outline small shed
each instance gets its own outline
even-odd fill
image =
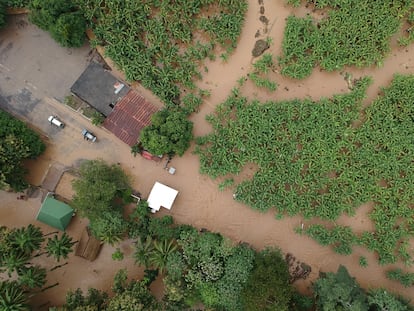
[[[85,227],[85,228],[82,233],[76,248],[75,255],[86,259],[90,261],[91,261],[95,260],[99,253],[103,244],[103,242],[98,239],[95,238],[91,233],[89,227]]]
[[[151,191],[147,201],[150,208],[153,213],[160,210],[161,206],[169,210],[171,209],[175,199],[178,194],[178,191],[156,181]]]
[[[69,224],[73,215],[74,211],[70,206],[49,196],[47,196],[44,201],[35,219],[57,229],[64,231]]]

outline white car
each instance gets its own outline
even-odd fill
[[[65,126],[66,125],[55,116],[49,116],[48,121],[49,121],[51,125],[52,124],[60,128],[64,128]]]
[[[89,140],[93,142],[95,142],[97,139],[97,137],[92,133],[86,129],[84,129],[82,130],[82,134],[84,138],[84,139]]]

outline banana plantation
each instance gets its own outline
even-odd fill
[[[345,66],[363,67],[373,65],[381,65],[383,60],[390,49],[390,38],[402,29],[399,41],[401,45],[406,45],[414,40],[412,28],[414,12],[414,2],[409,0],[384,0],[380,1],[364,0],[319,0],[308,1],[315,8],[315,12],[323,16],[320,20],[308,16],[303,18],[292,16],[288,17],[282,44],[283,51],[280,63],[282,74],[289,77],[302,79],[310,75],[314,67],[318,65],[323,69],[330,71],[341,69]],[[302,2],[295,0],[290,0],[289,3],[298,6]]]
[[[324,245],[331,245],[340,254],[351,254],[353,245],[361,245],[378,254],[380,264],[388,264],[397,262],[412,263],[412,255],[409,250],[408,241],[414,234],[414,211],[412,207],[414,196],[414,87],[414,75],[396,75],[392,82],[368,108],[362,110],[362,101],[371,79],[365,78],[356,81],[351,92],[313,102],[309,99],[262,103],[256,100],[250,101],[241,95],[238,89],[234,89],[232,95],[218,107],[215,114],[207,117],[214,130],[210,135],[199,138],[197,150],[201,164],[201,172],[216,178],[229,179],[241,172],[247,163],[256,163],[258,168],[251,180],[245,180],[236,185],[235,199],[263,212],[274,209],[278,218],[300,214],[307,219],[317,217],[333,224],[326,227],[318,225],[299,231],[312,237]],[[350,228],[335,225],[335,221],[341,214],[354,215],[357,208],[368,202],[374,202],[374,208],[369,212],[369,217],[375,225],[376,230],[356,233]]]
[[[224,50],[235,47],[241,30],[247,8],[247,2],[243,0],[193,0],[171,1],[154,0],[148,1],[106,1],[103,6],[103,0],[80,0],[80,5],[96,37],[94,43],[105,47],[106,55],[111,58],[126,75],[127,79],[131,81],[138,81],[145,87],[149,89],[169,106],[178,104],[182,88],[195,89],[194,80],[202,78],[198,67],[206,57],[215,58],[215,49],[220,47]]]

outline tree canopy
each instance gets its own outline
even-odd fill
[[[79,171],[80,178],[73,182],[73,186],[75,193],[72,203],[78,210],[80,215],[89,219],[92,232],[96,237],[110,243],[118,241],[127,230],[127,226],[122,214],[122,210],[118,202],[123,202],[125,193],[130,193],[131,189],[129,176],[124,173],[120,166],[116,165],[108,165],[102,160],[91,160],[81,164]]]
[[[7,22],[6,17],[7,17],[6,6],[1,1],[0,6],[0,28],[4,27],[5,26]]]
[[[320,309],[325,311],[340,310],[358,310],[363,311],[368,310],[365,293],[361,288],[354,278],[350,276],[347,270],[344,266],[340,265],[338,269],[337,273],[324,273],[314,284],[313,289],[317,304]]]
[[[162,310],[160,305],[148,289],[146,281],[140,281],[134,280],[128,283],[127,278],[126,270],[121,270],[115,275],[114,282],[114,288],[115,295],[111,298],[104,292],[91,288],[90,288],[85,296],[79,288],[74,291],[69,291],[66,297],[66,302],[63,309],[69,311],[82,310],[90,310],[113,311],[123,310],[128,311],[155,311]]]
[[[77,11],[77,5],[70,0],[32,0],[29,5],[30,11],[29,19],[32,22],[44,30],[49,31],[54,39],[60,44],[65,47],[79,47],[83,45],[85,38],[86,22],[80,11]]]
[[[21,121],[14,118],[10,115],[2,110],[0,110],[0,189],[6,189],[10,188],[16,191],[21,191],[27,187],[27,182],[23,179],[27,171],[22,165],[22,161],[26,159],[34,159],[38,156],[43,153],[45,149],[45,145],[38,134],[28,127]]]
[[[254,267],[251,273],[248,281],[243,291],[243,299],[245,310],[268,310],[287,311],[294,291],[290,283],[290,276],[287,264],[280,250],[276,248],[267,248],[262,251],[255,254]]]
[[[27,304],[28,299],[32,294],[40,289],[46,284],[47,272],[46,268],[33,263],[33,258],[45,254],[54,256],[58,261],[60,257],[65,257],[72,251],[73,241],[65,232],[60,240],[55,234],[52,238],[48,238],[47,245],[43,245],[45,238],[40,228],[30,224],[28,226],[19,228],[9,228],[4,226],[0,226],[0,270],[1,274],[0,281],[0,310],[20,311],[27,310],[31,310]]]
[[[65,13],[60,15],[56,21],[49,29],[52,36],[58,43],[65,47],[81,47],[85,40],[85,36],[86,22],[83,16],[80,12],[69,13]]]
[[[192,133],[193,123],[187,119],[187,115],[183,112],[178,110],[170,110],[164,109],[154,114],[151,119],[152,123],[141,131],[140,137],[140,141],[144,147],[147,150],[154,154],[177,154],[181,156],[188,148],[193,137]]]
[[[100,217],[101,213],[113,210],[114,198],[122,198],[122,192],[131,189],[129,177],[125,174],[120,166],[116,165],[109,165],[102,160],[90,160],[82,163],[79,169],[79,179],[74,180],[73,187],[75,191],[75,195],[73,199],[73,203],[76,207],[81,215],[90,219],[93,220]]]
[[[192,294],[201,298],[201,301],[208,307],[226,310],[242,310],[241,299],[241,292],[245,283],[246,283],[253,265],[254,251],[250,248],[242,244],[235,246],[227,239],[219,234],[207,232],[200,233],[195,230],[187,230],[182,232],[177,242],[182,249],[182,257],[184,262],[187,267],[187,271],[184,277],[188,291],[187,296]]]

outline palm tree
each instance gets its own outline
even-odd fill
[[[33,266],[29,267],[23,267],[17,271],[19,276],[18,281],[23,287],[31,288],[29,289],[37,288],[41,288],[46,282],[46,269],[42,268],[39,266]]]
[[[65,232],[64,232],[60,239],[56,234],[53,238],[49,238],[47,243],[46,248],[48,255],[46,256],[54,256],[57,261],[60,261],[61,258],[67,258],[69,253],[73,252],[72,246],[77,242],[73,242],[71,237]]]
[[[39,249],[44,239],[41,229],[31,224],[26,227],[24,227],[13,230],[11,237],[11,242],[13,246],[17,247],[26,254],[30,254],[34,251]]]
[[[15,270],[17,271],[26,265],[30,258],[29,255],[12,249],[8,252],[5,252],[1,254],[0,255],[0,261],[2,265],[2,267],[6,268],[7,271],[9,276],[11,277],[11,275]]]
[[[162,242],[154,241],[153,245],[154,247],[153,251],[150,253],[150,257],[149,260],[152,265],[159,270],[159,271],[161,275],[164,271],[166,267],[168,258],[170,254],[177,250],[177,246],[178,245],[174,244],[174,240],[163,240]]]
[[[27,304],[27,298],[21,286],[15,281],[0,281],[0,310],[5,311],[30,311],[29,307]]]
[[[152,237],[148,235],[144,243],[141,239],[140,236],[135,243],[136,248],[134,253],[133,256],[135,260],[135,263],[137,263],[146,267],[149,267],[150,263],[149,259],[151,254],[154,249]]]

